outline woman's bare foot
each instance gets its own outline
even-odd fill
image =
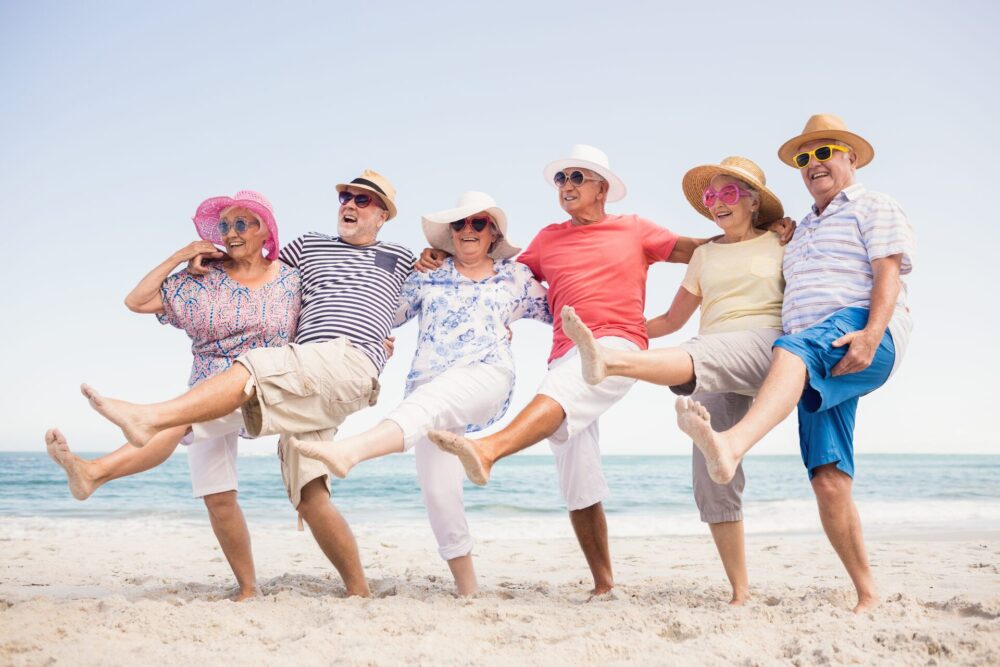
[[[344,448],[333,442],[325,441],[304,441],[292,436],[289,440],[289,445],[294,448],[303,456],[321,461],[336,477],[344,479],[352,468],[355,462],[351,461],[345,454]]]
[[[49,455],[66,473],[69,488],[74,498],[81,501],[86,499],[101,485],[89,474],[88,462],[72,453],[65,438],[58,429],[49,429],[45,435],[46,448]]]
[[[96,390],[88,385],[84,384],[81,387],[81,393],[85,396],[96,411],[120,428],[130,444],[136,447],[143,447],[159,431],[144,418],[146,409],[140,406],[122,401],[101,396]]]
[[[428,438],[443,451],[453,454],[460,459],[469,480],[478,485],[483,486],[487,484],[490,476],[491,463],[482,458],[482,453],[473,440],[460,436],[448,431],[430,430],[427,434]]]
[[[603,354],[602,348],[589,329],[570,306],[564,306],[561,313],[563,330],[566,334],[575,344],[579,352],[583,377],[588,383],[594,385],[598,384],[607,377],[607,369]]]
[[[880,599],[878,595],[874,594],[867,594],[869,595],[860,596],[857,604],[853,609],[853,613],[862,613],[870,610],[876,607],[880,604]]]
[[[729,605],[734,606],[743,606],[750,600],[750,596],[748,592],[740,592],[734,591],[730,600]]]
[[[677,414],[678,426],[690,437],[705,456],[708,471],[712,480],[719,484],[725,484],[732,480],[737,468],[738,462],[724,440],[724,435],[712,430],[709,412],[698,402],[688,398],[682,397],[677,399],[675,406]]]
[[[241,602],[261,596],[261,594],[258,589],[254,588],[249,590],[240,590],[229,598],[235,602]]]

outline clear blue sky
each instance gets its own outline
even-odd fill
[[[542,166],[579,141],[604,148],[630,192],[612,211],[638,213],[685,235],[711,236],[713,224],[692,212],[679,184],[687,168],[738,153],[757,160],[793,218],[806,214],[810,200],[796,172],[778,163],[775,150],[817,112],[837,113],[876,146],[876,160],[858,174],[867,187],[896,196],[910,216],[919,247],[909,289],[916,328],[906,361],[890,384],[861,403],[858,451],[899,452],[996,452],[997,296],[996,156],[1000,9],[988,2],[686,3],[503,2],[484,9],[470,3],[22,2],[0,1],[0,189],[6,242],[0,310],[3,314],[0,449],[41,449],[44,429],[58,424],[78,449],[111,449],[121,436],[89,410],[76,387],[85,380],[109,395],[154,401],[182,391],[190,364],[185,334],[125,310],[121,299],[146,271],[194,237],[190,216],[202,198],[256,188],[273,200],[284,240],[309,230],[335,231],[334,184],[372,166],[398,186],[399,217],[384,228],[382,238],[421,249],[420,213],[450,207],[463,189],[486,190],[507,210],[512,240],[526,243],[543,225],[563,219],[554,192],[541,178]],[[637,387],[601,421],[608,453],[686,453],[689,447],[671,420],[672,396],[660,387]],[[525,403],[541,379],[549,330],[527,321],[514,327],[519,376],[515,406]],[[399,400],[415,337],[413,325],[399,331],[400,347],[385,374],[381,405],[348,421],[345,434],[371,424]],[[647,312],[654,315],[668,306],[684,270],[665,264],[650,271]],[[797,454],[793,419],[760,446],[761,452]],[[676,343],[695,332],[694,325],[665,342]],[[247,445],[246,451],[268,451],[270,442]]]

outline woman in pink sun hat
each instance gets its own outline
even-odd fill
[[[184,330],[192,340],[193,363],[189,380],[189,387],[228,368],[238,356],[253,348],[281,346],[294,339],[301,302],[299,271],[277,260],[279,247],[277,226],[270,202],[258,192],[243,190],[230,197],[213,197],[199,204],[193,219],[200,239],[176,251],[144,277],[125,299],[126,306],[134,312],[152,314],[161,322]],[[249,532],[237,498],[236,451],[243,420],[238,410],[224,418],[192,426],[181,426],[161,431],[142,449],[126,444],[108,455],[89,461],[72,454],[64,436],[55,428],[45,433],[49,455],[65,470],[72,495],[82,501],[108,481],[148,470],[167,460],[179,443],[186,443],[194,497],[204,500],[214,532],[239,584],[237,599],[245,599],[258,593]],[[202,253],[213,253],[224,261],[212,263],[205,276],[191,274],[185,269],[171,275],[175,268]]]

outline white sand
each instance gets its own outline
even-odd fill
[[[615,663],[737,665],[857,663],[887,665],[1000,664],[1000,534],[956,537],[869,538],[869,547],[885,601],[874,613],[852,615],[853,590],[823,535],[749,537],[748,552],[754,601],[743,609],[728,607],[728,587],[709,538],[621,537],[611,542],[619,587],[608,598],[587,603],[588,572],[567,526],[549,541],[506,539],[483,541],[477,546],[477,565],[484,591],[471,600],[453,598],[450,577],[428,533],[395,534],[375,526],[360,526],[359,537],[374,599],[342,599],[343,587],[307,533],[271,526],[252,526],[259,578],[266,596],[241,605],[224,599],[234,589],[229,569],[205,524],[1,519],[0,528],[0,665],[76,664],[378,664],[575,665]]]

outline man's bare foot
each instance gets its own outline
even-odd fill
[[[870,610],[876,607],[880,604],[880,598],[874,594],[868,594],[870,595],[859,596],[859,600],[857,604],[853,609],[853,613],[862,613]]]
[[[750,597],[749,593],[745,592],[738,592],[734,591],[731,599],[728,605],[735,606],[743,606],[749,601]]]
[[[261,595],[260,591],[256,588],[248,590],[239,590],[229,598],[235,602],[241,602],[262,596]]]
[[[462,464],[469,480],[478,485],[483,486],[487,484],[489,479],[491,464],[484,460],[481,452],[473,440],[460,436],[448,431],[430,430],[427,434],[428,438],[443,451],[453,454],[458,457]]]
[[[289,440],[289,445],[295,449],[303,456],[321,461],[337,477],[344,480],[354,464],[345,454],[342,447],[338,447],[337,443],[326,441],[304,441],[292,436]]]
[[[712,430],[709,412],[699,402],[681,396],[675,403],[678,425],[694,442],[705,457],[709,474],[712,480],[719,484],[725,484],[733,479],[738,463],[724,440],[724,435]]]
[[[129,443],[136,447],[143,447],[159,431],[143,419],[143,407],[137,405],[101,396],[95,389],[85,384],[81,384],[81,392],[95,410],[122,430]]]
[[[566,334],[575,344],[578,350],[581,361],[582,375],[588,383],[594,385],[598,384],[607,377],[607,370],[601,347],[589,329],[582,321],[571,306],[564,306],[561,313],[563,330]]]
[[[45,439],[48,455],[66,472],[69,489],[74,498],[81,501],[87,499],[100,485],[88,473],[87,467],[88,462],[78,457],[70,451],[67,441],[58,429],[49,429],[45,435]]]

